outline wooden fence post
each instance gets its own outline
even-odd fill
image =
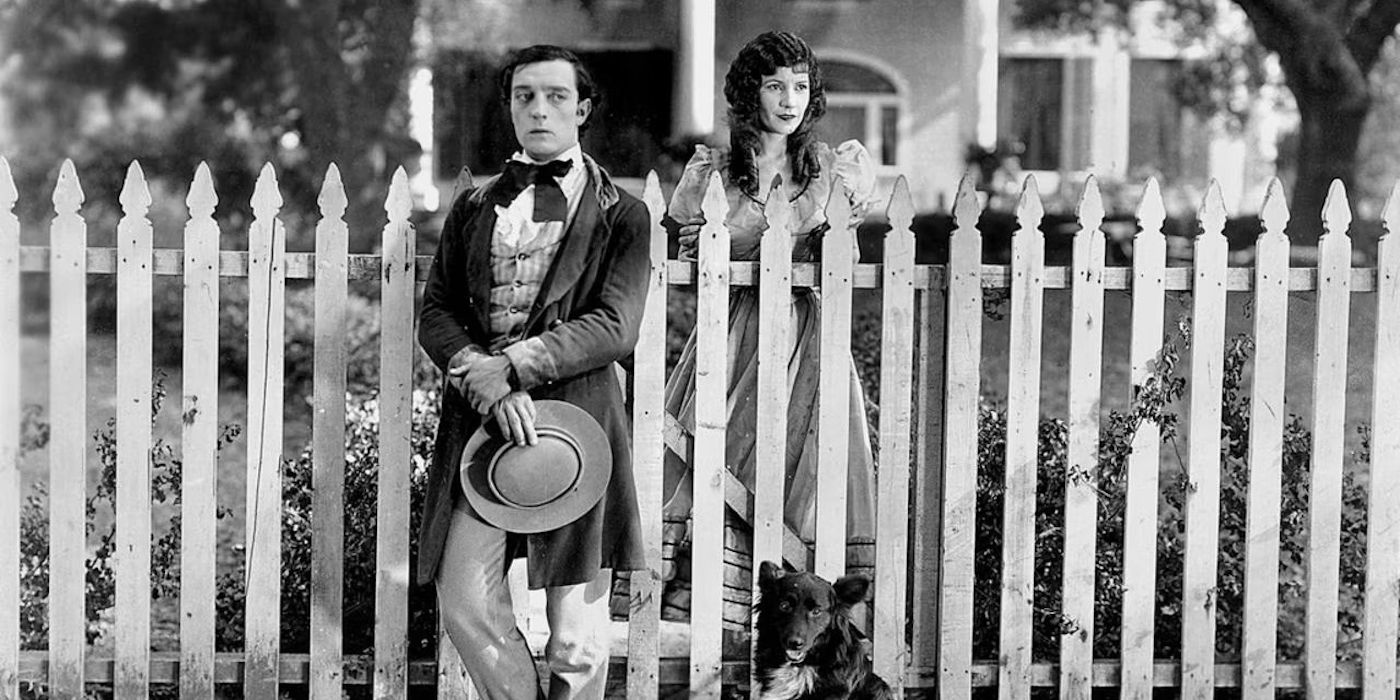
[[[820,355],[818,387],[819,431],[815,504],[816,522],[815,573],[833,582],[846,573],[847,492],[851,415],[851,281],[854,243],[849,226],[851,212],[849,199],[838,194],[828,205],[827,215],[830,228],[822,240],[821,284]],[[832,190],[839,193],[844,190],[838,179]]]
[[[18,197],[7,159],[0,157],[0,336],[15,339],[0,349],[0,697],[19,698],[20,620],[20,537],[21,485],[19,468],[21,429],[21,396],[20,241],[18,217],[12,212]]]

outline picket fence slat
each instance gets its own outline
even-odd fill
[[[1012,238],[1012,277],[1010,299],[1010,340],[1007,384],[1001,605],[999,697],[1004,700],[1029,698],[1033,616],[1036,511],[1043,299],[1044,237],[1040,230],[1043,208],[1035,178],[1027,175],[1016,210],[1018,227]]]
[[[827,207],[829,230],[822,240],[821,318],[820,325],[821,334],[818,391],[819,430],[815,508],[816,521],[815,574],[833,581],[846,573],[847,477],[852,424],[851,387],[853,367],[850,352],[852,300],[851,276],[856,243],[851,223],[850,201],[844,196],[835,196]],[[843,192],[839,181],[833,191]],[[867,439],[864,430],[856,439]]]
[[[1371,423],[1371,453],[1369,483],[1369,503],[1363,644],[1363,696],[1369,700],[1396,697],[1396,652],[1397,618],[1400,614],[1400,467],[1400,431],[1373,426],[1394,426],[1400,422],[1400,410],[1394,398],[1400,395],[1400,251],[1396,250],[1395,236],[1400,229],[1400,182],[1390,194],[1383,216],[1384,231],[1378,245],[1378,289],[1376,305]]]
[[[646,562],[646,570],[632,573],[629,581],[628,662],[627,697],[652,700],[659,695],[660,607],[662,565],[662,473],[665,447],[663,438],[667,299],[667,237],[661,222],[666,207],[655,171],[648,173],[643,199],[649,214],[651,267],[633,368],[633,449],[634,471]]]
[[[219,388],[218,366],[220,281],[218,274],[219,228],[213,217],[217,199],[207,163],[200,162],[186,200],[190,215],[184,230],[184,255],[182,367],[180,637],[180,693],[182,700],[213,697],[215,687],[215,644],[217,513],[217,471]]]
[[[248,415],[245,535],[246,547],[245,573],[246,591],[244,649],[246,658],[244,698],[272,700],[278,696],[278,657],[280,649],[281,547],[281,451],[283,435],[282,387],[283,383],[285,282],[284,274],[285,230],[278,216],[282,200],[271,164],[263,167],[256,184],[252,201],[254,216],[249,235],[250,255],[248,317]]]
[[[314,699],[341,698],[343,691],[344,509],[346,414],[345,406],[347,349],[346,344],[348,284],[347,280],[348,228],[343,219],[347,201],[338,167],[329,165],[318,199],[321,218],[316,227],[316,282],[314,286],[314,346],[313,373],[311,547],[310,657],[311,661],[310,696]]]
[[[1134,432],[1128,462],[1124,512],[1123,581],[1121,632],[1122,687],[1125,700],[1151,700],[1154,647],[1158,481],[1160,449],[1160,426],[1154,421],[1142,421]],[[1131,401],[1141,401],[1143,392],[1162,390],[1145,386],[1159,364],[1163,347],[1165,240],[1162,230],[1166,214],[1157,181],[1149,178],[1137,214],[1140,230],[1133,239],[1133,274],[1130,346]]]
[[[769,192],[764,209],[766,227],[760,240],[760,277],[758,310],[757,391],[755,415],[767,418],[756,421],[752,526],[753,534],[749,588],[751,601],[759,600],[761,563],[769,561],[781,564],[784,560],[784,542],[787,532],[784,509],[786,480],[788,414],[789,404],[788,364],[793,342],[790,328],[793,308],[791,235],[792,215],[787,188],[778,180]],[[756,667],[750,667],[750,697],[759,698],[759,681]],[[805,561],[790,563],[805,569],[806,544],[801,543]]]
[[[1341,181],[1334,181],[1323,209],[1324,231],[1318,245],[1319,288],[1317,298],[1312,423],[1312,461],[1309,486],[1305,652],[1308,697],[1331,697],[1335,694],[1336,678],[1343,465],[1345,457],[1345,414],[1349,305],[1350,238],[1346,232],[1352,217]]]
[[[414,352],[414,286],[415,232],[409,221],[412,205],[406,172],[400,166],[393,175],[385,207],[388,221],[382,233],[383,273],[381,280],[381,315],[379,393],[377,524],[376,531],[375,657],[374,697],[379,698],[402,698],[407,696],[409,551],[409,482],[411,463],[412,383]]]
[[[943,401],[946,395],[946,348],[947,294],[941,287],[916,291],[917,317],[914,398],[915,417],[914,452],[915,467],[911,483],[913,516],[911,522],[913,533],[910,568],[910,661],[915,668],[931,669],[936,674],[938,668],[939,604],[941,600],[940,568],[942,559],[942,539],[943,477],[941,469],[928,466],[943,464],[945,425]]]
[[[440,620],[436,636],[437,648],[437,672],[436,676],[437,696],[440,700],[476,700],[480,697],[467,675],[459,655]]]
[[[691,638],[689,692],[692,698],[718,698],[721,694],[723,585],[724,479],[727,412],[728,315],[729,301],[728,271],[729,249],[728,233],[724,225],[729,211],[718,171],[711,177],[701,206],[706,222],[701,228],[699,240],[699,275],[696,308],[696,376],[694,449],[693,453],[692,562],[710,562],[714,565],[692,567]]]
[[[912,364],[914,348],[914,292],[912,276],[915,248],[912,227],[914,209],[906,178],[897,178],[886,214],[891,227],[884,240],[884,274],[882,294],[879,448],[875,567],[873,657],[874,670],[891,685],[896,697],[903,697],[906,661],[906,637],[907,559],[912,418],[911,405]]]
[[[1275,178],[1270,182],[1261,212],[1263,228],[1256,241],[1255,284],[1253,316],[1254,359],[1251,393],[1248,500],[1246,518],[1245,585],[1243,607],[1243,676],[1242,697],[1246,700],[1273,700],[1276,687],[1280,508],[1281,500],[1285,378],[1287,337],[1289,242],[1284,231],[1288,216],[1281,183]]]
[[[0,155],[0,336],[16,339],[0,348],[0,697],[17,699],[19,692],[20,619],[20,533],[21,485],[19,468],[21,431],[21,335],[20,312],[21,293],[19,253],[20,231],[18,217],[12,212],[18,198],[7,159]]]
[[[1101,386],[1105,237],[1100,227],[1105,213],[1096,179],[1091,176],[1085,185],[1078,212],[1081,229],[1074,235],[1072,255],[1075,282],[1071,290],[1070,352],[1067,383],[1068,424],[1064,512],[1062,613],[1073,632],[1060,636],[1060,698],[1087,698],[1090,693],[1094,631],[1095,557],[1097,534],[1098,439]]]
[[[1223,283],[1227,246],[1223,231],[1226,215],[1218,183],[1212,180],[1199,215],[1201,230],[1195,241],[1196,287],[1192,294],[1192,328],[1187,471],[1188,484],[1184,498],[1184,554],[1181,621],[1182,691],[1183,697],[1198,698],[1213,696],[1214,688],[1217,565],[1219,536],[1221,470],[1220,431],[1226,294]]]
[[[151,455],[152,301],[153,288],[151,271],[152,227],[146,215],[152,200],[139,164],[132,161],[120,197],[124,213],[117,230],[119,265],[117,277],[117,364],[121,369],[116,378],[116,452],[115,605],[115,698],[141,700],[149,696],[151,528]]]
[[[981,235],[976,226],[980,211],[970,174],[962,177],[953,211],[956,226],[950,241],[946,347],[946,371],[942,537],[939,588],[939,679],[946,697],[967,697],[971,691],[972,598],[973,594],[978,405],[982,337]]]
[[[59,698],[81,698],[84,692],[85,628],[85,521],[87,442],[87,336],[86,224],[77,212],[84,197],[71,159],[63,162],[53,199],[56,215],[51,228],[49,417],[51,428],[49,447],[51,484],[65,484],[49,494],[50,519],[49,662],[50,695]]]

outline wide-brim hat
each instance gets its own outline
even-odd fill
[[[528,534],[552,531],[578,520],[597,504],[606,490],[612,472],[612,453],[608,437],[599,423],[583,409],[571,403],[555,400],[535,401],[537,445],[520,447],[502,434],[489,417],[469,439],[461,454],[459,472],[461,484],[470,505],[482,520],[502,530]]]

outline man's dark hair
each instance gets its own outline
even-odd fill
[[[498,87],[502,101],[508,112],[511,98],[511,90],[514,74],[520,67],[531,64],[559,60],[572,64],[576,78],[576,89],[579,101],[587,99],[591,101],[591,110],[588,118],[580,127],[580,132],[586,130],[601,102],[601,96],[590,72],[577,55],[569,50],[558,46],[541,44],[523,48],[509,55],[498,76]]]

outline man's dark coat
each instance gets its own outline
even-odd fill
[[[453,356],[468,346],[480,352],[503,350],[511,359],[522,386],[535,399],[562,399],[582,407],[597,419],[610,438],[613,460],[611,480],[604,498],[580,520],[550,533],[509,536],[508,557],[528,556],[530,587],[571,585],[592,581],[600,567],[634,571],[645,567],[632,469],[630,424],[613,364],[631,354],[636,342],[650,268],[649,217],[643,202],[615,187],[602,169],[585,156],[589,181],[525,326],[524,339],[503,348],[493,348],[488,316],[492,280],[490,246],[497,217],[489,194],[495,179],[459,195],[447,216],[426,285],[420,315],[419,342],[444,374]],[[419,583],[431,582],[436,573],[450,524],[454,498],[459,497],[458,469],[462,448],[483,420],[456,389],[445,383],[440,418],[426,492],[417,569]]]

